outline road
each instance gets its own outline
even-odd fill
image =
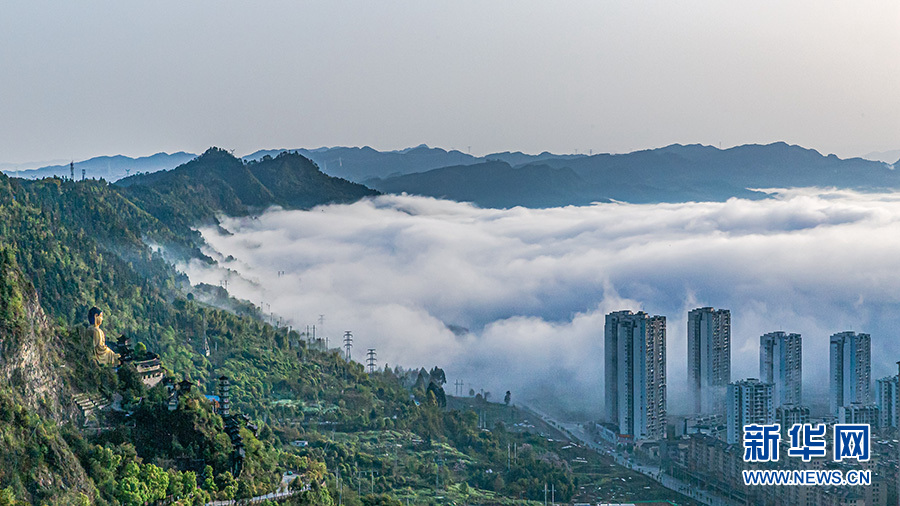
[[[276,491],[271,493],[247,499],[239,500],[229,500],[211,501],[204,506],[229,506],[239,504],[248,504],[258,503],[267,500],[277,500],[285,498],[310,489],[308,484],[301,489],[297,490],[289,490],[290,483],[298,476],[292,473],[285,473],[282,477],[281,483]]]
[[[590,435],[586,433],[580,424],[559,421],[548,415],[537,408],[530,406],[526,407],[537,415],[545,422],[561,431],[572,439],[579,441],[589,448],[599,453],[614,458],[616,463],[622,466],[639,472],[649,477],[669,489],[691,498],[708,506],[737,506],[735,502],[716,494],[701,490],[697,490],[686,483],[674,477],[664,473],[659,467],[641,464],[609,447],[596,443]]]

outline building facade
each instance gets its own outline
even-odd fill
[[[760,380],[764,383],[770,383],[774,385],[774,392],[776,407],[785,404],[802,405],[802,339],[800,335],[795,333],[788,334],[779,331],[766,334],[760,337],[759,360],[759,370]]]
[[[743,426],[753,424],[773,424],[775,418],[774,385],[770,383],[765,383],[755,378],[750,378],[728,384],[727,395],[726,428],[726,441],[731,444],[737,444],[743,439]]]
[[[896,375],[878,379],[876,385],[876,402],[879,408],[879,423],[880,427],[897,427],[897,407],[899,398],[898,395],[898,378]]]
[[[833,416],[838,416],[840,407],[855,404],[871,404],[871,342],[868,334],[847,331],[832,335],[830,339],[830,409]]]
[[[692,309],[688,314],[688,330],[687,334],[688,350],[688,371],[689,391],[692,393],[695,413],[711,414],[724,413],[727,387],[731,380],[731,311],[724,309],[717,310],[711,307]]]
[[[879,427],[879,410],[877,406],[873,404],[863,404],[853,403],[848,406],[842,406],[838,408],[838,423],[855,424],[868,424],[874,427]]]
[[[795,424],[802,424],[810,422],[810,411],[808,407],[789,404],[785,404],[780,406],[776,407],[776,411],[775,422],[780,424],[783,432],[787,431]]]
[[[605,409],[607,421],[618,426],[620,434],[631,436],[635,439],[660,439],[665,436],[666,422],[666,377],[665,316],[651,316],[643,312],[619,311],[606,315],[605,328]]]

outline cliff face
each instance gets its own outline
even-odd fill
[[[16,497],[38,503],[55,498],[70,499],[94,496],[93,486],[73,452],[60,432],[60,425],[75,419],[77,409],[71,401],[71,391],[63,377],[67,368],[63,358],[62,343],[40,306],[36,293],[19,269],[9,248],[0,248],[0,463],[0,483],[12,483]]]
[[[0,259],[0,269],[2,276],[0,283],[0,358],[0,383],[12,388],[27,408],[61,422],[70,420],[75,412],[64,407],[69,393],[60,375],[61,370],[66,367],[61,358],[61,340],[55,335],[32,287],[25,279],[10,257]]]

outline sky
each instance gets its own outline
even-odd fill
[[[603,330],[605,313],[626,309],[667,316],[668,411],[677,414],[690,404],[686,389],[686,320],[689,309],[706,306],[729,309],[732,315],[732,380],[758,376],[759,335],[779,330],[803,335],[804,404],[827,408],[829,335],[848,330],[872,335],[872,380],[896,373],[895,362],[900,354],[900,255],[900,198],[895,194],[859,194],[847,191],[794,189],[764,200],[641,205],[617,203],[544,209],[481,209],[468,204],[422,197],[387,195],[347,205],[328,205],[308,211],[273,210],[252,218],[222,218],[222,228],[201,229],[209,255],[218,260],[216,267],[199,261],[180,265],[194,283],[218,284],[227,279],[229,293],[262,306],[297,329],[318,323],[319,315],[326,315],[317,335],[328,337],[335,349],[346,330],[354,332],[354,356],[359,362],[368,348],[376,348],[380,366],[442,367],[447,373],[449,394],[458,379],[468,388],[491,391],[498,401],[508,389],[516,400],[537,402],[544,406],[598,417],[603,403]]]
[[[94,1],[64,2],[5,0],[0,17],[0,163],[18,163],[120,154],[136,156],[184,150],[198,154],[213,144],[243,154],[263,148],[367,145],[384,150],[426,144],[484,154],[498,151],[625,152],[683,142],[719,146],[784,141],[845,157],[900,148],[900,3],[893,0],[831,1],[529,1],[276,1],[261,3],[214,0],[135,2]]]

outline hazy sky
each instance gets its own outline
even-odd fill
[[[730,145],[781,140],[844,156],[900,148],[900,4],[896,1],[687,1],[481,2],[271,1],[38,2],[5,0],[0,8],[0,162],[18,162],[119,153],[135,155],[182,150],[198,152],[213,144],[244,154],[259,148],[367,145],[392,150],[422,143],[483,154],[500,150],[621,152],[679,142]]]

